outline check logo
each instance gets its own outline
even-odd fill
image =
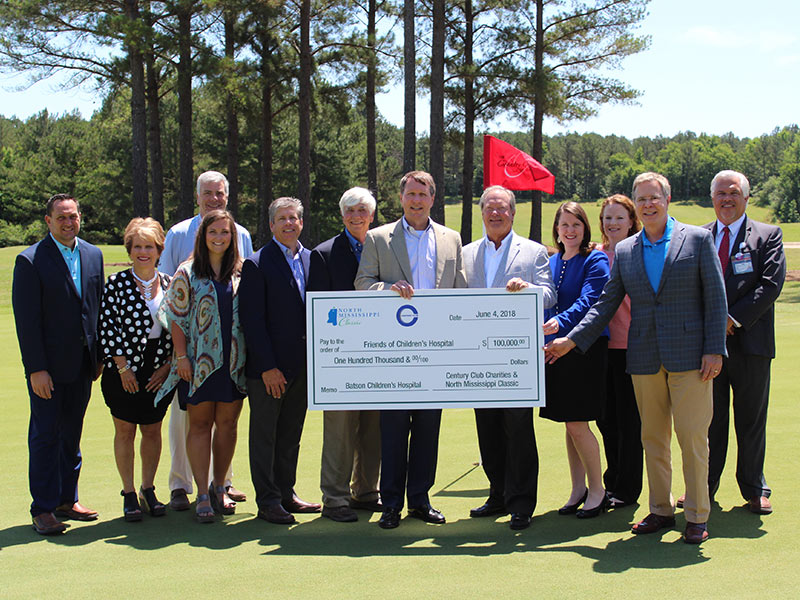
[[[398,310],[396,314],[396,319],[401,326],[408,327],[412,326],[418,321],[418,311],[413,305],[402,305]]]

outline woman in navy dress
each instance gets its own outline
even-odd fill
[[[596,517],[606,508],[607,500],[603,485],[598,442],[588,423],[599,418],[604,403],[606,362],[608,335],[607,330],[585,354],[574,352],[552,364],[546,365],[546,407],[540,408],[540,416],[566,424],[566,445],[572,488],[567,504],[558,510],[559,514],[576,514],[580,518]],[[551,273],[557,290],[557,304],[545,312],[545,323],[543,327],[546,342],[569,333],[581,320],[596,301],[609,277],[609,260],[603,252],[590,249],[591,230],[585,211],[576,202],[565,202],[556,212],[553,230],[554,241],[560,251],[550,258]]]

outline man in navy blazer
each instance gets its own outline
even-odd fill
[[[738,445],[736,479],[748,509],[757,514],[772,513],[771,493],[764,476],[767,410],[769,397],[771,360],[775,357],[774,305],[785,281],[786,267],[781,228],[752,220],[745,213],[749,196],[749,182],[743,174],[727,170],[717,174],[711,182],[711,195],[717,220],[705,226],[713,234],[723,266],[728,305],[727,340],[728,357],[724,359],[721,373],[714,381],[714,413],[709,432],[709,490],[712,498],[718,489],[726,457],[729,433],[730,391],[733,391],[734,426]]]
[[[83,507],[78,501],[78,481],[81,465],[80,441],[85,411],[90,397],[92,381],[98,377],[103,364],[98,360],[97,323],[104,278],[102,253],[99,249],[78,237],[81,216],[78,202],[69,194],[56,194],[47,201],[45,221],[50,231],[44,239],[25,250],[17,256],[14,270],[12,300],[18,339],[30,397],[31,412],[29,430],[29,482],[32,498],[31,511],[34,529],[42,535],[61,533],[67,528],[56,517],[86,521],[97,519],[97,512]]]
[[[618,243],[610,277],[599,300],[567,337],[554,340],[545,347],[547,360],[553,361],[574,347],[585,351],[606,326],[627,294],[631,300],[631,322],[628,341],[627,370],[631,374],[642,423],[642,435],[650,492],[650,514],[631,528],[635,534],[649,534],[675,525],[671,480],[670,444],[672,422],[681,449],[686,495],[684,511],[687,520],[683,538],[686,543],[698,544],[708,538],[707,522],[710,511],[708,487],[708,429],[713,413],[712,380],[719,374],[725,353],[726,299],[720,266],[710,231],[677,222],[667,214],[670,197],[670,184],[661,174],[643,173],[634,179],[632,197],[644,230]]]
[[[380,450],[380,412],[375,410],[325,411],[323,419],[323,442],[321,462],[320,485],[323,496],[322,515],[338,522],[354,522],[359,520],[354,508],[382,512],[379,496]],[[339,203],[345,230],[338,235],[318,245],[311,253],[308,291],[334,291],[353,290],[364,242],[376,209],[376,202],[370,191],[361,187],[354,187],[344,192]]]
[[[305,297],[310,252],[298,241],[303,227],[303,207],[298,199],[283,197],[272,202],[269,208],[269,218],[273,239],[244,262],[239,290],[239,310],[247,348],[246,375],[250,407],[249,452],[251,475],[255,489],[259,517],[273,523],[291,524],[296,521],[292,513],[319,512],[321,505],[300,500],[294,490],[300,442],[307,408],[305,310]]]

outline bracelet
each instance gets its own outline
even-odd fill
[[[121,374],[122,374],[127,371],[131,368],[129,363],[125,363],[127,364],[123,367],[122,368],[118,368],[118,373]]]
[[[179,360],[188,358],[187,355],[183,354],[185,355],[176,356],[176,360]]]

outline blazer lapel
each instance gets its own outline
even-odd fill
[[[669,276],[672,266],[676,259],[680,251],[685,240],[685,231],[683,226],[675,220],[671,239],[668,247],[663,270],[656,295],[660,294],[665,282]]]
[[[80,296],[64,259],[59,248],[49,234],[44,238],[43,243],[48,252],[50,257],[56,268],[68,282],[69,286],[76,298],[80,300]],[[82,286],[86,285],[84,264],[83,261],[81,265],[82,281]],[[81,247],[79,243],[79,252]]]
[[[413,275],[408,255],[403,228],[403,222],[401,217],[394,229],[390,234],[389,245],[399,264],[406,281],[413,283]],[[437,263],[437,278],[439,268]]]
[[[474,284],[478,287],[485,287],[486,283],[485,281],[486,277],[485,268],[485,237],[478,246],[475,254],[475,258],[473,268],[473,272]]]
[[[443,248],[443,243],[445,235],[444,229],[439,227],[439,225],[431,221],[433,231],[435,238],[436,263],[435,284],[436,289],[440,288],[440,283],[444,269],[445,262],[444,253],[441,249]],[[441,237],[442,243],[439,242]]]
[[[89,288],[88,280],[90,275],[88,267],[89,266],[88,249],[87,244],[82,242],[81,240],[78,247],[80,258],[81,279],[82,293],[85,298],[86,292]]]
[[[289,284],[294,290],[298,298],[300,297],[300,293],[292,271],[279,246],[275,242],[274,240],[271,240],[268,247],[271,253],[271,258],[278,268],[283,274]]]
[[[642,230],[636,235],[636,239],[632,247],[631,252],[634,273],[640,273],[642,276],[637,278],[650,295],[654,297],[656,293],[653,289],[650,283],[644,263],[643,252],[643,238],[646,234],[644,230]]]

